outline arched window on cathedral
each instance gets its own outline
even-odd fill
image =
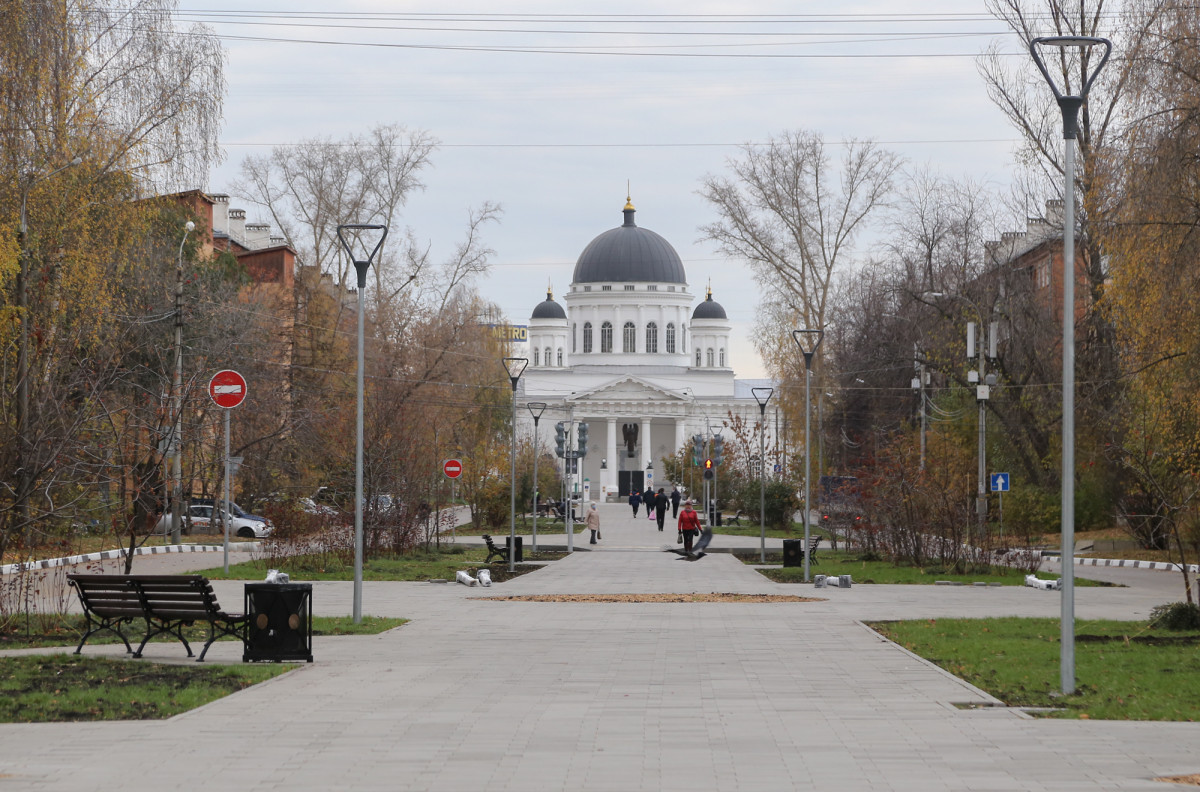
[[[602,323],[600,330],[600,351],[603,353],[611,353],[613,350],[613,328],[610,322],[606,321]]]
[[[593,348],[592,330],[592,326],[590,322],[585,322],[583,328],[583,353],[591,353]]]
[[[706,353],[706,359],[707,367],[714,367],[714,350],[711,348],[707,348]]]
[[[546,347],[544,351],[544,355],[545,365],[548,367],[552,366],[552,351],[550,347]]]
[[[665,335],[665,345],[667,354],[675,354],[676,349],[675,328],[674,323],[667,323]]]
[[[654,322],[648,322],[646,329],[645,351],[648,353],[657,353],[658,349],[658,341],[657,324]]]
[[[702,362],[702,354],[700,348],[696,348],[695,353],[695,365],[697,368],[701,366]]]
[[[533,350],[533,365],[536,367],[540,365],[539,354],[539,349],[535,347]]]
[[[572,326],[572,334],[571,332],[572,340],[571,346],[573,355],[577,352],[577,324],[573,323]]]
[[[556,365],[559,367],[563,367],[563,350],[561,347],[557,349],[557,361]]]
[[[719,366],[723,368],[726,366],[725,357],[725,349],[720,347],[719,352]]]
[[[630,353],[636,352],[636,325],[632,322],[626,322],[623,326],[623,352]]]

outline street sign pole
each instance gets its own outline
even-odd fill
[[[231,410],[241,404],[246,397],[247,383],[240,373],[230,370],[222,370],[214,374],[209,383],[208,390],[211,399],[224,410],[224,499],[221,519],[223,530],[224,573],[229,574],[229,526],[231,475],[230,440],[230,430]]]

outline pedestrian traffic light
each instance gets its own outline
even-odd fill
[[[556,455],[561,458],[565,456],[566,431],[565,422],[558,422],[556,425]]]
[[[706,458],[704,461],[704,478],[710,480],[714,478],[714,458]]]
[[[713,457],[712,459],[714,466],[718,466],[722,464],[723,444],[723,437],[719,435],[716,435],[713,440]]]
[[[704,443],[705,439],[703,435],[695,435],[692,437],[693,447],[693,466],[700,466],[704,456]]]
[[[578,424],[577,433],[577,442],[578,454],[581,458],[586,456],[588,443],[588,434],[589,426],[585,421]]]

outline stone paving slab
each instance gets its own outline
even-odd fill
[[[365,613],[409,616],[411,624],[378,636],[316,639],[314,664],[165,722],[0,725],[0,790],[514,790],[996,790],[1165,790],[1153,776],[1200,771],[1200,724],[1042,720],[1002,708],[962,710],[955,703],[995,703],[985,694],[881,638],[860,624],[863,619],[948,615],[1057,615],[1058,594],[1023,588],[865,586],[823,591],[772,583],[729,556],[715,554],[692,564],[653,550],[657,539],[622,506],[604,506],[602,550],[578,554],[491,589],[429,583],[366,583],[363,598]],[[824,602],[679,604],[501,602],[487,596],[546,593],[692,592],[819,594]],[[1145,587],[1076,589],[1080,618],[1091,612],[1133,619],[1174,585],[1139,569]],[[348,614],[352,591],[349,583],[316,583],[313,604],[319,613]],[[212,661],[240,661],[240,644],[218,643],[208,653]],[[179,645],[155,644],[147,659],[181,659]],[[240,601],[239,583],[217,583],[223,602]],[[121,654],[112,647],[86,647],[87,654]]]

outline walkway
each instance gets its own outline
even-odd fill
[[[411,617],[412,623],[381,636],[317,640],[314,665],[162,723],[0,725],[0,789],[25,790],[482,790],[764,790],[1166,790],[1153,776],[1200,771],[1200,724],[1039,720],[1005,708],[960,709],[959,704],[996,704],[985,694],[883,640],[859,623],[865,619],[1013,614],[1057,615],[1058,594],[1023,588],[865,586],[826,590],[773,584],[725,553],[690,563],[657,550],[675,538],[617,504],[601,506],[604,540],[595,552],[579,552],[536,573],[485,590],[452,584],[367,583],[362,602],[367,613]],[[748,604],[550,603],[490,601],[491,596],[552,593],[695,592],[800,593],[824,598],[821,602]],[[1106,573],[1138,575],[1135,588],[1077,588],[1078,615],[1135,618],[1182,591],[1172,573],[1106,569]],[[319,613],[344,614],[350,611],[351,585],[318,582],[313,599]],[[233,662],[240,658],[240,646],[216,644],[209,657]],[[179,646],[164,643],[146,653],[152,659],[178,659]],[[145,572],[193,558],[148,558]],[[238,584],[218,584],[224,602],[239,600]]]

